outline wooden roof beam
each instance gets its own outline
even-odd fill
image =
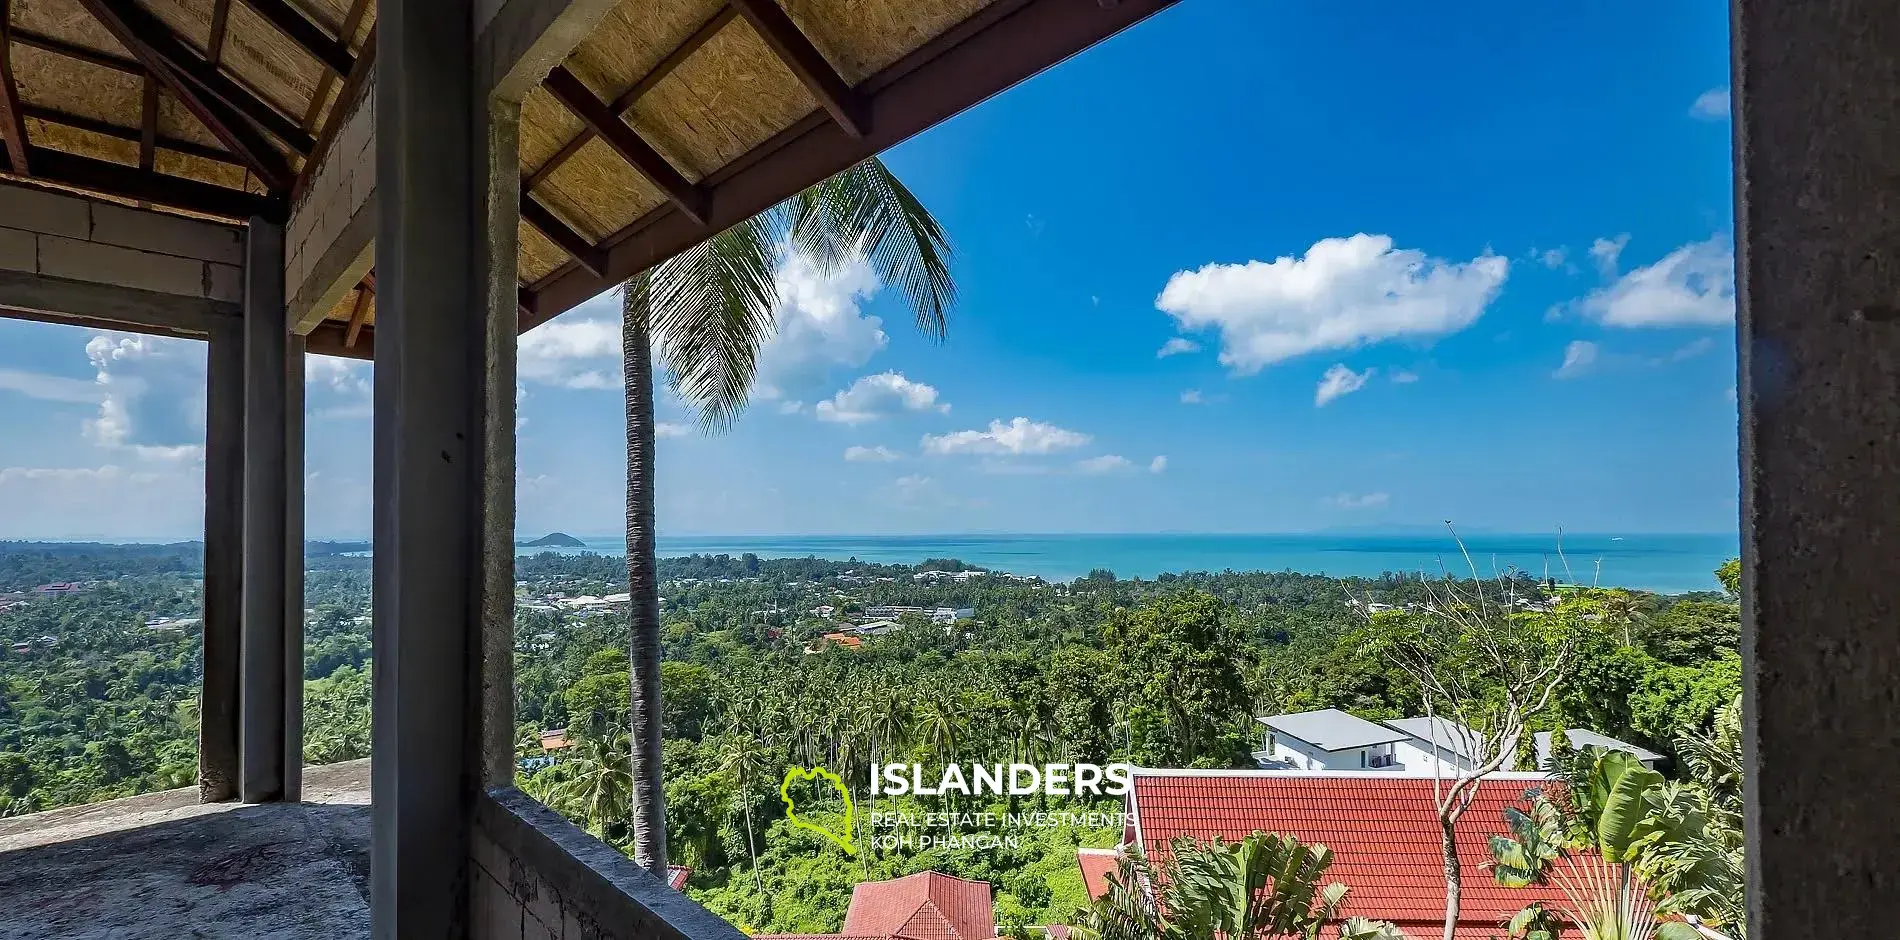
[[[283,0],[243,0],[246,4],[336,75],[346,77],[354,70],[355,58],[350,51],[348,37],[334,38],[305,15]]]
[[[673,50],[628,89],[610,103],[610,110],[617,115],[622,115],[647,93],[737,16],[737,12],[731,5],[724,5],[703,23],[678,47]],[[531,189],[538,186],[596,136],[591,127],[584,127],[581,133],[571,139],[524,179],[524,188]]]
[[[21,108],[26,118],[98,134],[115,139],[143,144],[143,130],[116,125],[108,122],[28,104]],[[157,148],[240,167],[246,166],[242,160],[226,151],[192,141],[173,138],[162,134],[155,136],[154,143]]]
[[[585,269],[600,277],[605,272],[605,261],[604,252],[558,218],[524,187],[520,197],[520,214],[521,218],[552,241]]]
[[[707,215],[707,198],[705,192],[687,180],[668,162],[564,66],[556,66],[543,82],[549,92],[619,153],[624,159],[663,191],[680,211],[696,222],[703,223]]]
[[[10,0],[0,0],[0,143],[3,143],[15,172],[23,176],[30,175],[30,150],[16,84],[10,62]]]
[[[292,180],[281,154],[261,138],[250,125],[274,136],[300,154],[309,154],[316,141],[294,121],[241,87],[200,56],[156,16],[132,0],[78,0],[147,69],[157,74],[198,118],[232,150],[263,165],[252,167],[271,189],[286,189]],[[232,119],[240,117],[249,125]]]
[[[158,85],[155,76],[148,73],[143,83],[141,124],[139,137],[140,151],[139,161],[140,169],[148,172],[154,170],[157,143]]]
[[[337,76],[326,70],[319,78],[316,90],[303,116],[302,125],[314,131],[320,130],[330,92]],[[353,40],[367,15],[371,0],[353,0],[341,26],[341,37],[346,43]],[[337,107],[342,107],[346,102],[339,94]],[[365,44],[373,46],[373,30]],[[347,74],[342,77],[347,81],[351,75]],[[356,66],[363,67],[360,58]],[[323,141],[319,133],[319,145]]]
[[[373,290],[368,283],[359,283],[351,315],[344,338],[344,347],[355,348],[366,323],[370,302],[374,295]]]
[[[35,146],[30,152],[35,180],[60,184],[91,192],[239,221],[254,216],[282,218],[286,211],[281,201],[251,193],[158,173],[143,171],[133,167]]]
[[[849,135],[860,139],[869,132],[869,115],[862,99],[838,74],[778,4],[775,0],[732,0],[733,4],[774,52]]]
[[[81,46],[29,30],[13,29],[10,34],[11,40],[22,45],[32,47],[64,57],[132,75],[143,76],[148,72],[138,61]]]

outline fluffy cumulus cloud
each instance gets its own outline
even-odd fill
[[[203,343],[169,338],[100,333],[90,337],[84,350],[95,372],[99,406],[96,416],[85,423],[85,436],[102,447],[128,450],[143,458],[174,460],[202,455],[205,411],[205,356]]]
[[[367,418],[372,415],[373,379],[371,362],[326,356],[308,356],[305,361],[307,408],[315,417]],[[523,389],[517,384],[518,397]]]
[[[775,309],[776,333],[761,349],[757,395],[763,399],[778,399],[823,387],[834,369],[861,367],[889,344],[880,318],[863,313],[861,305],[877,293],[880,283],[867,264],[860,260],[827,271],[802,256],[790,255],[781,264],[776,277],[780,305]]]
[[[894,370],[878,374],[864,376],[829,399],[818,403],[814,409],[817,419],[838,423],[859,424],[906,411],[948,413],[950,405],[938,402],[938,391],[930,385],[911,380]]]
[[[900,455],[887,447],[880,445],[868,447],[856,445],[847,448],[844,452],[844,459],[849,462],[890,462],[900,459]]]
[[[1563,360],[1559,368],[1553,372],[1553,377],[1561,379],[1575,378],[1590,370],[1599,361],[1600,349],[1596,343],[1580,340],[1570,342],[1566,347]]]
[[[1624,233],[1611,238],[1599,238],[1594,240],[1589,251],[1591,258],[1601,271],[1608,275],[1613,275],[1617,269],[1621,253],[1630,240],[1630,234]]]
[[[1019,456],[1024,455],[1042,455],[1075,449],[1087,445],[1092,439],[1090,435],[1017,416],[1008,422],[993,419],[986,430],[962,430],[940,435],[924,435],[921,444],[923,452],[936,455],[967,454]]]
[[[1607,326],[1637,327],[1721,326],[1733,322],[1735,305],[1734,256],[1728,241],[1720,236],[1682,246],[1655,263],[1629,271],[1584,298],[1578,305],[1583,314]]]
[[[1691,105],[1690,115],[1700,120],[1711,121],[1719,121],[1729,119],[1731,112],[1731,93],[1728,86],[1709,89],[1699,95]]]
[[[1325,500],[1326,504],[1340,509],[1357,510],[1380,508],[1389,504],[1389,494],[1382,492],[1355,494],[1342,492]]]
[[[1148,468],[1150,473],[1157,474],[1165,472],[1168,466],[1168,458],[1164,455],[1158,455],[1151,460]]]
[[[1077,462],[1076,469],[1083,474],[1098,475],[1127,471],[1133,468],[1132,462],[1121,456],[1109,454],[1085,459]]]
[[[1347,238],[1328,238],[1313,245],[1302,258],[1283,256],[1271,262],[1251,261],[1245,264],[1215,264],[1173,274],[1157,300],[1157,308],[1173,316],[1183,330],[1218,329],[1222,340],[1221,362],[1237,374],[1252,374],[1269,365],[1315,351],[1348,348],[1388,339],[1433,337],[1460,331],[1475,322],[1501,289],[1510,268],[1507,259],[1488,253],[1463,263],[1430,258],[1420,251],[1396,248],[1389,236],[1360,234]]]
[[[1156,354],[1156,358],[1165,358],[1169,356],[1199,352],[1201,348],[1200,344],[1189,339],[1181,337],[1172,337],[1166,341]]]
[[[1315,407],[1322,407],[1339,398],[1360,390],[1377,370],[1369,368],[1362,372],[1355,372],[1349,367],[1343,364],[1335,364],[1326,371],[1317,386],[1315,398]]]

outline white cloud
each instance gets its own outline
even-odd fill
[[[1251,374],[1266,366],[1315,351],[1348,348],[1392,338],[1438,336],[1464,329],[1476,320],[1499,291],[1508,273],[1509,261],[1489,252],[1462,264],[1430,258],[1421,251],[1395,248],[1390,236],[1361,234],[1346,238],[1328,238],[1313,245],[1301,259],[1285,255],[1272,262],[1251,261],[1245,264],[1210,264],[1196,270],[1175,272],[1156,301],[1158,308],[1174,317],[1182,329],[1218,328],[1222,337],[1221,362],[1237,374]]]
[[[373,387],[372,366],[370,362],[327,356],[313,355],[305,358],[305,380],[309,408],[317,417],[369,418],[373,413]]]
[[[889,344],[880,318],[860,312],[862,303],[877,294],[880,284],[868,264],[860,260],[825,271],[805,257],[791,254],[782,261],[775,277],[780,301],[774,312],[776,332],[760,349],[757,397],[770,401],[823,386],[833,368],[860,368]]]
[[[1679,362],[1698,357],[1713,350],[1715,346],[1715,341],[1707,337],[1701,337],[1683,345],[1672,352],[1668,357],[1669,362]]]
[[[100,401],[104,393],[96,381],[44,374],[0,367],[0,390],[12,391],[43,401],[70,403],[95,403]]]
[[[938,391],[930,385],[913,381],[894,371],[864,376],[828,400],[819,402],[814,409],[818,420],[850,424],[859,424],[904,411],[932,411],[947,413],[951,406],[937,402]]]
[[[1729,119],[1731,112],[1731,93],[1729,87],[1724,86],[1706,90],[1696,98],[1690,109],[1691,116],[1704,121],[1719,121]]]
[[[1410,384],[1418,382],[1421,377],[1417,372],[1406,370],[1394,370],[1389,377],[1394,384]]]
[[[1587,372],[1599,359],[1600,349],[1596,343],[1580,340],[1576,340],[1567,345],[1561,366],[1553,372],[1553,377],[1560,379],[1574,378]]]
[[[1655,263],[1628,272],[1609,285],[1591,293],[1578,304],[1584,314],[1608,326],[1629,327],[1708,326],[1726,325],[1734,320],[1735,293],[1733,252],[1726,240],[1719,236],[1682,246]]]
[[[795,414],[802,413],[805,409],[805,402],[797,400],[786,400],[779,403],[778,410],[780,414]]]
[[[1335,364],[1327,370],[1318,384],[1315,397],[1315,407],[1322,407],[1342,396],[1358,391],[1363,387],[1376,370],[1370,367],[1360,374],[1343,364]]]
[[[1614,274],[1617,269],[1621,252],[1630,240],[1629,233],[1624,233],[1612,238],[1599,238],[1594,240],[1589,252],[1598,267],[1606,276]]]
[[[1148,468],[1150,473],[1157,474],[1163,473],[1167,469],[1168,463],[1168,458],[1164,455],[1160,455],[1155,457],[1151,460]]]
[[[853,445],[844,450],[844,459],[849,462],[889,462],[899,460],[901,455],[884,446],[880,445],[869,447]]]
[[[1357,495],[1343,492],[1324,500],[1328,504],[1337,508],[1353,510],[1385,507],[1389,502],[1389,494],[1384,492],[1376,492]]]
[[[85,423],[86,436],[101,447],[130,449],[141,456],[167,459],[201,445],[204,431],[205,384],[204,345],[196,341],[98,332],[89,339],[84,350],[95,371],[99,408],[96,416]]]
[[[1076,468],[1080,473],[1095,475],[1105,474],[1127,470],[1132,468],[1132,463],[1124,457],[1117,455],[1104,455],[1077,461]]]
[[[617,319],[597,318],[557,318],[521,335],[518,347],[518,373],[521,379],[542,384],[575,389],[605,389],[621,387],[621,324]],[[619,303],[617,292],[609,295],[616,310]],[[579,313],[593,313],[589,308],[583,308]]]
[[[1181,392],[1179,398],[1180,402],[1184,404],[1204,404],[1206,401],[1201,391],[1197,389],[1188,389]]]
[[[1535,252],[1538,260],[1546,267],[1554,270],[1561,269],[1565,266],[1567,259],[1567,251],[1564,247]]]
[[[1195,353],[1201,350],[1200,344],[1191,340],[1181,337],[1174,337],[1167,340],[1161,348],[1156,353],[1156,358],[1164,358],[1175,355]]]
[[[655,424],[655,433],[657,438],[674,438],[688,436],[691,432],[691,428],[685,424],[661,421]]]
[[[1082,447],[1092,440],[1090,435],[1031,420],[1025,417],[1016,417],[1007,423],[994,419],[986,430],[963,430],[941,435],[924,435],[921,446],[926,453],[942,455],[948,454],[1033,455],[1045,454]]]
[[[202,538],[204,488],[201,464],[179,461],[140,468],[135,465],[110,463],[95,467],[0,467],[0,516],[5,518],[9,538],[88,539],[160,538],[165,539]]]

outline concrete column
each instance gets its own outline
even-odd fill
[[[1751,940],[1797,940],[1893,934],[1894,898],[1900,889],[1900,803],[1894,800],[1893,768],[1900,762],[1900,681],[1900,363],[1900,142],[1900,7],[1887,0],[1735,0],[1734,84],[1736,115],[1740,375],[1747,815]]]
[[[378,21],[376,141],[380,215],[376,251],[379,308],[374,381],[374,619],[371,934],[379,940],[467,937],[467,859],[479,747],[471,680],[479,653],[485,384],[485,267],[478,246],[485,218],[476,182],[483,174],[485,140],[477,136],[472,0],[383,0]]]
[[[282,799],[285,785],[285,643],[287,516],[288,335],[283,290],[283,244],[281,227],[261,218],[252,218],[246,240],[244,341],[246,402],[245,406],[244,573],[241,667],[241,800],[252,803]]]
[[[486,140],[485,178],[481,181],[486,215],[481,248],[486,265],[482,299],[485,314],[482,490],[480,507],[482,567],[480,606],[480,654],[474,661],[473,688],[479,689],[480,775],[485,786],[513,785],[516,767],[514,675],[515,574],[516,400],[518,297],[517,257],[519,222],[519,103],[497,99],[478,115],[478,134]]]
[[[203,680],[199,703],[199,781],[201,802],[217,802],[238,797],[240,774],[239,746],[240,650],[242,596],[244,355],[243,332],[236,322],[208,336],[205,483],[206,488],[202,602]]]
[[[289,802],[300,802],[303,761],[303,708],[305,524],[305,417],[305,339],[299,335],[287,335],[285,434],[285,530],[283,680],[284,684],[283,779],[282,800]]]

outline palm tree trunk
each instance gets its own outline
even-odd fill
[[[755,888],[762,896],[763,892],[762,884],[757,865],[756,845],[754,841],[752,817],[749,796],[745,796],[744,814],[751,871],[755,884]]]
[[[655,415],[651,331],[644,303],[646,292],[628,287],[623,315],[623,359],[627,428],[627,464],[626,553],[630,598],[629,654],[631,682],[629,726],[631,742],[631,819],[635,862],[660,877],[666,877],[667,858],[662,759],[660,665],[661,651],[655,532]]]

